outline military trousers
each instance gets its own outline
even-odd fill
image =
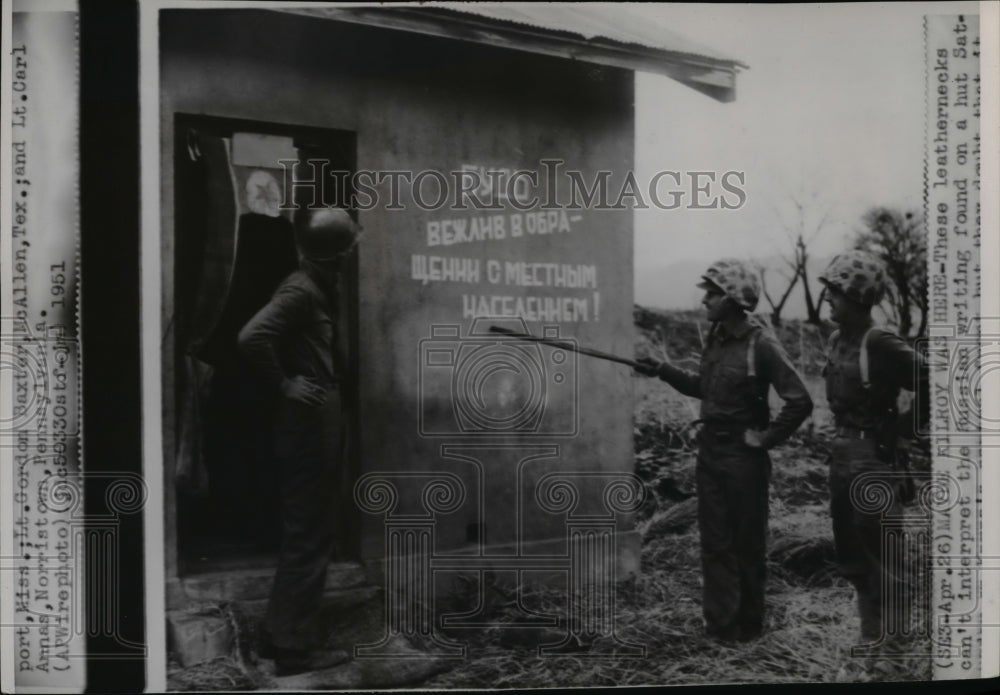
[[[902,547],[898,529],[885,520],[900,516],[896,488],[897,481],[886,462],[881,459],[875,439],[836,437],[831,447],[829,479],[833,531],[839,572],[856,588],[860,616],[862,641],[872,644],[908,631],[910,594],[901,563]]]
[[[706,425],[700,433],[696,474],[703,577],[703,611],[707,634],[723,639],[752,639],[762,632],[764,624],[764,592],[766,576],[766,542],[769,508],[768,496],[771,465],[767,450],[750,447],[744,443],[742,430],[727,431]]]
[[[275,432],[282,524],[279,557],[265,618],[265,630],[272,644],[280,649],[303,650],[319,647],[323,639],[317,621],[328,567],[335,543],[335,475],[341,454],[342,431],[341,401],[339,391],[331,390],[323,407],[312,407],[284,398],[277,412]]]

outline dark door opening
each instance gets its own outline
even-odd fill
[[[352,132],[194,115],[178,114],[175,118],[174,314],[168,319],[174,341],[173,390],[178,426],[176,453],[178,559],[180,574],[273,566],[281,534],[273,431],[275,397],[246,366],[235,344],[240,328],[267,302],[280,282],[298,266],[294,237],[295,205],[343,205],[350,192],[350,173],[355,171],[356,141]],[[344,458],[337,462],[336,513],[339,545],[334,559],[356,558],[360,540],[350,494],[359,469],[357,451],[358,434],[357,255],[341,277],[338,334],[348,373],[342,388],[348,422]]]

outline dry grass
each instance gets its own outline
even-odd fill
[[[522,615],[517,602],[531,610],[558,616],[566,615],[564,592],[553,589],[517,593],[493,587],[488,602],[494,626],[459,636],[469,653],[448,672],[434,677],[419,687],[429,689],[576,687],[687,684],[847,682],[873,680],[866,668],[872,661],[852,656],[851,648],[860,633],[853,589],[835,573],[826,481],[825,445],[831,425],[818,372],[826,337],[815,328],[803,329],[800,344],[798,325],[789,322],[778,331],[794,363],[802,365],[817,407],[810,422],[772,455],[766,634],[749,644],[720,644],[703,636],[699,542],[695,518],[695,447],[689,422],[697,418],[697,404],[654,379],[636,379],[635,430],[636,471],[650,490],[649,501],[636,517],[643,542],[640,573],[618,587],[614,614],[617,645],[609,640],[592,643],[592,653],[540,657],[537,646],[559,638],[566,630],[512,627]],[[660,355],[664,345],[672,360],[687,359],[689,367],[697,366],[699,314],[688,312],[663,314],[637,309],[638,354]],[[170,687],[179,690],[252,689],[240,658],[219,660],[183,671],[172,664]],[[907,645],[914,656],[896,657],[876,680],[926,680],[931,677],[928,639]],[[641,656],[622,652],[629,644],[643,647]],[[914,470],[927,470],[930,460],[917,459]],[[920,554],[910,572],[925,571]]]
[[[183,668],[172,659],[168,664],[168,691],[196,691],[200,692],[223,691],[245,691],[258,689],[254,679],[247,676],[233,657],[226,657],[189,667]]]
[[[851,647],[858,640],[859,626],[853,588],[836,575],[826,478],[825,445],[832,424],[820,376],[827,331],[803,327],[801,343],[797,321],[777,329],[794,363],[802,369],[817,408],[809,422],[773,455],[766,633],[750,644],[722,644],[705,638],[702,627],[699,543],[694,514],[695,446],[688,423],[697,418],[697,404],[654,379],[636,379],[635,424],[636,470],[651,492],[649,504],[639,512],[637,527],[644,540],[640,575],[619,588],[615,614],[616,635],[621,642],[644,646],[644,656],[540,656],[527,639],[521,649],[501,645],[503,628],[491,628],[469,641],[469,658],[423,685],[430,688],[512,688],[687,684],[845,682],[876,680],[923,680],[930,679],[929,640],[910,642],[907,649],[916,656],[890,658],[887,669],[874,677],[867,671],[873,660],[852,656]],[[668,356],[693,368],[697,365],[699,315],[695,312],[658,313],[636,308],[637,355]],[[560,592],[535,592],[523,598],[526,603],[558,614],[562,609]],[[516,617],[512,613],[496,616],[499,622]],[[924,571],[926,565],[916,565],[910,571]]]
[[[633,583],[621,587],[617,596],[616,635],[622,642],[645,647],[644,656],[597,657],[588,653],[575,656],[539,656],[535,649],[513,649],[497,645],[501,629],[495,628],[470,641],[468,658],[450,671],[423,684],[430,688],[498,688],[579,687],[627,685],[837,682],[869,680],[864,661],[849,654],[859,632],[852,588],[839,579],[830,579],[828,587],[810,587],[772,563],[767,593],[767,631],[760,640],[747,644],[721,644],[703,637],[697,531],[682,534],[651,539],[642,550],[642,571]],[[926,658],[912,657],[893,661],[893,680],[918,680],[930,677],[930,664]],[[561,597],[558,593],[534,592],[525,601],[559,612]],[[819,510],[798,512],[800,534],[820,526]]]

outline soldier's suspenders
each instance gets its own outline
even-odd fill
[[[756,365],[756,346],[758,337],[763,330],[761,326],[755,326],[751,332],[748,340],[746,357],[747,363],[747,374],[749,378],[756,378],[757,374]],[[867,375],[867,363],[864,368]]]
[[[747,359],[747,375],[751,378],[756,378],[757,374],[755,360],[755,354],[757,338],[761,331],[757,325],[754,330],[752,330],[748,340],[746,359]],[[713,325],[709,333],[709,339],[713,336],[718,323]]]
[[[863,388],[867,390],[871,388],[869,365],[869,356],[867,347],[869,336],[877,327],[872,326],[863,334],[859,352],[859,364],[860,376]],[[833,346],[840,334],[840,330],[836,329],[831,333],[830,338],[828,352],[832,352]]]

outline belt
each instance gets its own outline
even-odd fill
[[[697,421],[702,425],[701,434],[717,441],[724,442],[733,441],[742,438],[749,426],[733,424],[725,424],[708,421]]]
[[[855,439],[874,439],[877,435],[877,431],[872,429],[865,429],[847,426],[838,426],[835,431],[836,437]]]

